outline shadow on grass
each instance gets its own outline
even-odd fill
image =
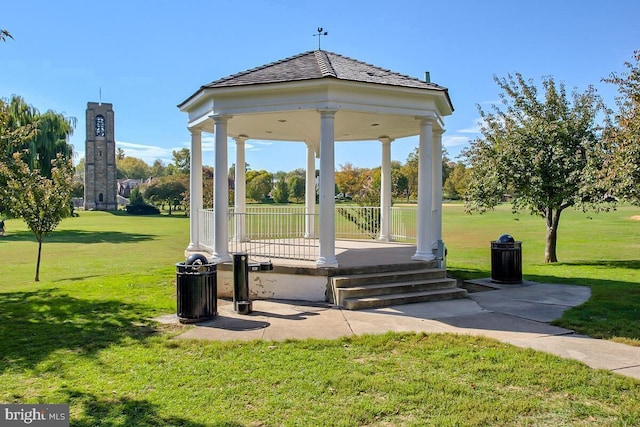
[[[127,233],[115,231],[96,231],[74,230],[53,231],[44,241],[45,244],[50,243],[136,243],[151,240],[156,236],[146,234],[132,233]],[[24,231],[7,234],[2,239],[8,241],[36,241],[33,233]]]
[[[0,293],[0,335],[2,339],[0,350],[0,373],[9,368],[31,368],[49,356],[53,352],[64,350],[78,354],[90,355],[101,349],[129,338],[142,340],[156,333],[155,329],[140,323],[145,307],[118,301],[94,301],[78,299],[65,294],[58,294],[56,288],[29,292]]]
[[[589,261],[584,261],[566,262],[560,263],[560,265],[579,266],[592,266],[610,268],[639,269],[640,269],[640,260],[603,260],[595,261],[591,260]]]
[[[160,427],[164,426],[207,427],[211,426],[218,427],[240,427],[243,425],[235,422],[223,422],[212,424],[202,424],[174,416],[164,416],[159,413],[159,406],[146,400],[137,400],[125,397],[121,398],[112,398],[105,400],[97,396],[72,390],[66,390],[73,405],[79,404],[83,408],[81,417],[72,421],[71,425],[78,427],[113,426]],[[198,408],[194,408],[195,413]]]
[[[118,210],[116,211],[110,211],[109,213],[114,216],[130,217],[133,218],[138,217],[147,218],[151,217],[156,218],[179,218],[184,219],[189,217],[183,210],[177,211],[172,211],[171,215],[168,214],[168,212],[163,212],[159,214],[145,215],[132,215],[128,213],[124,210]]]
[[[490,277],[491,273],[490,270],[485,270],[465,268],[459,268],[447,266],[447,275],[452,278],[464,280],[475,279]]]

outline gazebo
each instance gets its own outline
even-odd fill
[[[243,239],[242,232],[229,236],[228,144],[231,137],[237,147],[234,215],[245,214],[245,141],[250,140],[294,141],[306,144],[306,187],[305,210],[307,221],[305,237],[316,237],[312,219],[316,218],[319,245],[315,266],[319,269],[334,269],[340,267],[336,255],[335,222],[335,177],[334,144],[345,141],[379,141],[381,145],[381,191],[379,240],[390,241],[391,185],[391,145],[395,139],[419,135],[419,158],[416,245],[410,259],[416,261],[430,261],[443,256],[441,205],[442,195],[442,135],[444,131],[443,117],[452,114],[453,108],[447,89],[431,82],[427,72],[424,80],[404,75],[325,50],[314,50],[216,80],[201,87],[177,107],[188,114],[188,128],[191,134],[190,241],[187,251],[204,253],[215,262],[223,263],[231,261],[229,243],[235,239]],[[198,214],[203,208],[202,179],[202,132],[215,134],[214,195],[212,218]],[[316,212],[315,158],[319,158],[319,212]],[[210,228],[213,238],[211,244],[205,244],[203,231]]]

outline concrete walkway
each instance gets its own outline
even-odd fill
[[[253,312],[247,316],[234,313],[232,302],[218,299],[218,315],[211,321],[200,323],[180,335],[179,339],[227,340],[275,340],[315,338],[330,339],[346,336],[401,331],[482,335],[518,346],[542,351],[580,361],[593,368],[604,369],[640,380],[640,348],[574,334],[573,331],[550,325],[551,321],[560,318],[565,310],[588,300],[591,290],[587,287],[526,282],[522,285],[490,285],[488,281],[474,281],[479,286],[491,286],[494,290],[470,293],[468,299],[412,304],[376,309],[354,311],[344,310],[328,304],[291,301],[253,300]],[[177,322],[176,315],[155,319],[161,322]]]

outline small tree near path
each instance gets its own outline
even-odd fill
[[[41,176],[37,170],[32,171],[22,160],[19,153],[14,153],[12,162],[0,163],[0,173],[6,180],[4,195],[7,199],[10,212],[15,216],[23,219],[38,241],[38,248],[35,281],[39,281],[40,264],[43,241],[70,212],[71,191],[73,179],[73,165],[60,154],[53,163],[51,171],[51,179]]]
[[[465,197],[467,212],[481,212],[494,207],[509,193],[512,197],[512,206],[514,211],[526,210],[545,219],[547,229],[544,262],[557,262],[557,234],[561,213],[569,207],[578,206],[584,208],[608,209],[604,204],[606,190],[599,179],[604,161],[600,128],[596,123],[598,115],[605,111],[602,101],[591,86],[583,93],[573,92],[569,98],[563,84],[556,84],[551,77],[543,78],[544,96],[538,97],[537,89],[531,81],[526,81],[519,73],[507,78],[493,78],[504,93],[500,95],[504,108],[493,106],[492,112],[486,112],[479,108],[483,123],[481,127],[482,137],[477,138],[463,154],[472,170]]]

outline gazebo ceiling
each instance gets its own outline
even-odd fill
[[[177,107],[189,114],[189,127],[213,133],[214,125],[212,117],[216,115],[228,115],[227,130],[229,137],[245,136],[251,139],[289,141],[305,141],[316,145],[320,139],[319,110],[335,110],[335,141],[375,140],[384,137],[395,139],[419,134],[420,118],[431,117],[439,128],[443,128],[442,117],[453,113],[453,108],[446,88],[329,52],[312,51],[224,78],[203,86]]]

